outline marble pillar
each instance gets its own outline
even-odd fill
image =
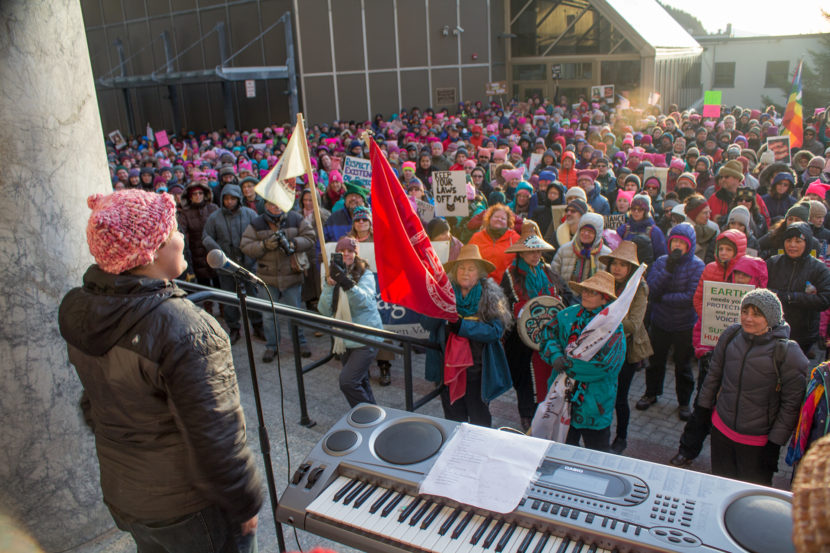
[[[48,551],[64,551],[92,539],[114,526],[101,500],[93,438],[83,422],[78,405],[82,387],[67,358],[66,347],[57,328],[57,308],[68,289],[77,285],[91,260],[85,241],[85,226],[89,213],[85,198],[92,193],[111,191],[100,119],[79,0],[1,0],[0,5],[0,200],[0,369],[0,416],[0,508],[15,517]]]

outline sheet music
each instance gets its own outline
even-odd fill
[[[550,445],[548,441],[464,423],[458,427],[436,460],[420,487],[420,493],[450,498],[461,503],[500,513],[508,513],[516,508]]]

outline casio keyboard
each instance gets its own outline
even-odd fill
[[[459,423],[379,406],[363,404],[352,409],[333,426],[294,473],[279,502],[278,520],[369,553],[435,552],[440,553],[540,553],[715,552],[792,553],[791,493],[644,461],[552,442],[516,510],[503,516],[439,497],[418,495],[419,485]]]

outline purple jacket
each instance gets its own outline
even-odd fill
[[[697,316],[693,304],[693,297],[705,265],[703,261],[694,255],[696,242],[694,228],[688,223],[682,223],[671,229],[667,238],[669,244],[674,236],[683,237],[690,245],[689,250],[680,259],[673,272],[669,272],[666,266],[668,255],[661,256],[654,263],[647,277],[649,292],[649,300],[652,305],[651,321],[666,331],[682,331],[692,329],[697,321]]]

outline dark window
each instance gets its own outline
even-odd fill
[[[701,85],[701,62],[698,61],[691,64],[685,74],[682,81],[682,88],[699,88]]]
[[[720,63],[715,63],[714,80],[713,88],[734,88],[735,68],[735,62],[722,62]]]
[[[787,86],[789,79],[789,61],[768,61],[766,64],[765,88],[779,88]]]

